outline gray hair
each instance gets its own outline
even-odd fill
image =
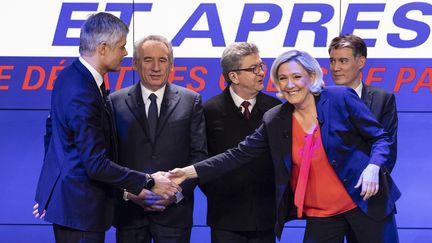
[[[235,42],[228,46],[224,51],[222,55],[221,62],[222,69],[223,75],[226,81],[226,82],[231,83],[231,81],[228,76],[228,73],[235,69],[239,69],[241,64],[242,59],[246,56],[253,54],[257,54],[259,53],[259,49],[258,48],[255,44],[244,42]]]
[[[115,45],[121,38],[127,36],[129,30],[127,25],[121,20],[115,16],[111,14],[103,12],[98,13],[90,15],[81,28],[80,35],[80,42],[79,51],[81,55],[90,55],[94,53],[98,44],[105,42],[111,46]]]
[[[305,71],[310,75],[315,75],[315,79],[310,83],[308,87],[311,93],[316,94],[320,93],[324,84],[322,71],[320,66],[316,59],[306,52],[296,50],[292,50],[284,53],[277,57],[274,61],[271,68],[271,78],[275,84],[279,85],[278,72],[280,66],[285,63],[292,61],[294,61],[301,66],[302,66]]]
[[[149,35],[135,42],[134,45],[133,59],[137,61],[140,57],[140,52],[139,50],[140,48],[145,42],[150,41],[155,41],[163,43],[168,48],[169,54],[169,60],[172,65],[174,62],[173,50],[171,42],[166,38],[160,35]]]

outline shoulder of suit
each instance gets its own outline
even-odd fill
[[[290,105],[288,104],[283,103],[279,104],[273,107],[267,111],[265,112],[265,116],[270,117],[272,117],[279,113],[283,108],[284,104],[286,105]]]
[[[137,86],[136,85],[133,85],[126,87],[118,90],[111,93],[109,97],[112,99],[120,98],[128,96],[128,95],[133,88]]]
[[[218,94],[209,98],[209,99],[205,102],[210,104],[213,103],[221,103],[224,99],[225,101],[225,94],[223,93],[219,93],[221,94]]]
[[[63,89],[68,90],[68,94],[84,92],[91,92],[92,88],[94,88],[92,82],[94,82],[94,86],[96,86],[94,79],[89,79],[82,70],[78,68],[77,64],[74,63],[64,68],[59,74],[54,84],[54,92],[60,89],[63,90]]]
[[[372,94],[376,93],[377,94],[385,95],[386,96],[390,96],[394,95],[393,93],[386,90],[380,87],[372,86],[366,86],[365,84],[364,88],[366,88],[368,92],[372,92]]]
[[[169,86],[171,90],[176,91],[182,95],[184,95],[199,96],[201,95],[197,92],[181,86],[174,84],[170,83],[172,84],[167,84],[167,89]]]
[[[222,107],[225,103],[225,97],[224,93],[221,93],[212,97],[203,104],[204,109],[206,110],[210,110]]]
[[[262,101],[263,101],[270,104],[270,105],[274,106],[278,104],[283,103],[279,99],[270,95],[266,94],[262,92],[260,92],[257,96],[257,102]]]
[[[327,86],[321,90],[321,95],[327,97],[342,96],[350,93],[355,94],[355,92],[352,88],[344,86],[339,86],[333,85],[335,86]]]

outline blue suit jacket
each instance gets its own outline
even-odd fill
[[[116,157],[116,145],[114,128],[111,118],[111,112],[104,102],[93,76],[77,59],[73,64],[67,67],[59,74],[52,93],[51,104],[52,133],[45,157],[36,192],[36,200],[39,204],[39,210],[46,209],[46,220],[53,223],[85,231],[106,231],[112,223],[113,211],[112,186],[125,188],[134,193],[139,193],[146,183],[145,174],[129,170],[114,163],[112,159]]]
[[[388,137],[379,123],[375,120],[374,116],[351,88],[343,87],[329,87],[324,89],[320,95],[316,97],[316,103],[318,118],[321,128],[322,140],[329,162],[351,197],[361,210],[371,217],[380,219],[393,212],[395,202],[400,196],[400,192],[391,179],[387,169],[390,143]],[[292,164],[292,114],[294,109],[292,105],[287,102],[268,111],[264,116],[262,125],[252,135],[247,137],[239,146],[224,153],[210,158],[195,165],[201,183],[205,183],[250,161],[266,151],[270,151],[274,167],[276,196],[276,223],[275,228],[276,234],[280,237],[285,222],[295,217],[295,207],[293,201],[293,193],[289,183]],[[380,175],[380,189],[377,195],[365,202],[360,195],[361,189],[354,188],[362,172],[369,163],[378,164],[382,169]]]
[[[110,98],[113,108],[113,112],[116,123],[119,143],[119,160],[121,164],[132,169],[148,173],[153,173],[159,171],[167,171],[174,168],[187,166],[207,158],[207,148],[204,117],[201,96],[197,93],[182,87],[172,84],[167,84],[160,109],[160,114],[154,143],[150,141],[148,124],[140,84],[140,82],[134,85],[110,94]],[[184,198],[180,203],[171,205],[162,212],[148,213],[132,202],[121,201],[116,209],[114,225],[118,228],[128,228],[139,227],[148,224],[148,220],[167,226],[184,228],[192,226],[193,202],[194,202],[193,191],[196,185],[196,181],[189,181],[181,185],[183,190]]]

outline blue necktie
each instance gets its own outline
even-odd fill
[[[148,120],[150,136],[151,141],[154,142],[155,140],[155,135],[157,126],[158,118],[158,110],[156,101],[157,97],[157,96],[153,93],[149,95],[149,98],[151,102],[149,107],[147,119]]]

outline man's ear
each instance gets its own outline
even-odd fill
[[[361,68],[362,70],[365,65],[366,61],[366,57],[362,56],[361,55],[358,59],[358,63],[361,71]]]
[[[135,72],[138,68],[137,67],[138,63],[138,59],[137,61],[134,57],[132,60],[132,66],[134,71],[135,69]]]
[[[236,72],[232,71],[233,72],[229,72],[228,75],[229,78],[232,83],[237,84],[239,83],[238,76],[238,74]]]
[[[108,47],[107,43],[105,42],[100,42],[102,43],[98,44],[96,49],[99,55],[104,56],[106,52],[106,50]]]

